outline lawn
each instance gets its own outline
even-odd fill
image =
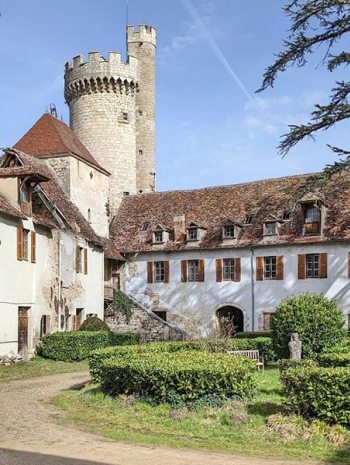
[[[67,390],[52,400],[54,405],[66,411],[66,416],[62,421],[73,423],[84,428],[90,424],[92,430],[112,439],[145,444],[162,445],[177,448],[200,448],[237,454],[291,458],[305,460],[318,460],[330,462],[350,463],[350,444],[338,446],[329,443],[320,435],[315,435],[310,438],[287,440],[270,430],[266,425],[266,420],[269,416],[283,411],[279,374],[277,368],[271,368],[262,373],[257,373],[258,381],[258,393],[254,400],[244,405],[232,403],[220,408],[204,408],[198,411],[174,410],[168,405],[153,406],[139,401],[130,401],[124,397],[114,399],[104,396],[96,386],[89,386],[81,391]]]
[[[36,356],[29,361],[7,366],[0,365],[0,382],[38,377],[72,372],[88,370],[88,362],[80,362],[70,363],[51,360]]]

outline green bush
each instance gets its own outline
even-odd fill
[[[241,339],[253,339],[263,337],[267,337],[271,338],[271,332],[264,331],[256,332],[252,332],[246,331],[248,332],[237,332],[234,336],[234,338]]]
[[[89,331],[79,332],[59,332],[50,334],[44,337],[42,343],[42,355],[47,358],[68,362],[79,361],[87,359],[91,351],[101,348],[112,346],[134,344],[139,344],[140,338],[138,334],[129,333],[119,334],[111,332],[95,332]]]
[[[340,343],[335,345],[331,347],[326,349],[324,352],[329,353],[350,353],[350,338],[348,337],[347,337],[340,342]]]
[[[284,299],[277,308],[272,321],[272,336],[273,346],[278,358],[289,358],[288,342],[292,333],[298,333],[303,345],[303,358],[316,358],[323,351],[341,342],[345,338],[344,319],[343,314],[334,300],[330,300],[322,295],[310,294],[302,294]]]
[[[79,331],[110,331],[109,327],[104,321],[97,317],[89,317],[84,321],[80,327]]]
[[[320,355],[318,359],[319,365],[326,367],[350,367],[350,352],[346,353],[324,353]]]
[[[104,361],[101,375],[102,381],[101,385],[104,393],[113,396],[124,394],[128,395],[132,394],[148,398],[157,403],[173,401],[174,397],[184,402],[192,401],[208,396],[214,395],[221,399],[238,399],[251,398],[255,390],[255,381],[254,372],[256,368],[253,362],[244,357],[233,357],[227,354],[190,350],[164,354],[160,352],[141,352],[129,357],[117,357]]]
[[[280,375],[283,386],[284,395],[286,399],[286,405],[290,410],[307,418],[317,418],[329,423],[337,423],[346,426],[350,426],[350,369],[342,367],[333,368],[315,367],[288,369]]]
[[[272,350],[272,341],[268,338],[258,338],[254,339],[241,339],[237,340],[233,339],[221,339],[186,341],[166,342],[160,342],[143,344],[136,346],[124,347],[112,347],[105,349],[97,350],[92,352],[89,357],[89,365],[92,378],[97,382],[101,382],[101,368],[105,360],[111,359],[116,357],[129,358],[135,357],[135,354],[141,354],[145,352],[155,352],[168,353],[184,351],[202,351],[223,353],[228,351],[239,350],[259,350],[260,354],[268,361],[274,359],[274,354]]]
[[[282,373],[291,368],[310,367],[316,367],[317,365],[318,364],[314,361],[309,359],[296,360],[298,359],[282,359],[278,361],[278,367],[280,371],[280,373]]]

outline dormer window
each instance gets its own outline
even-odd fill
[[[285,210],[283,213],[282,218],[285,222],[286,221],[290,220],[291,212],[289,210]]]
[[[26,215],[30,215],[31,211],[31,190],[29,182],[21,181],[20,180],[19,189],[19,200],[21,212],[25,214]]]
[[[264,235],[269,236],[275,236],[277,233],[277,227],[276,222],[266,222],[264,225]]]
[[[153,234],[153,242],[156,243],[163,243],[163,231],[155,231]]]
[[[223,235],[224,238],[231,239],[235,238],[235,229],[234,225],[226,225],[228,226],[224,226]]]
[[[149,224],[150,223],[144,223],[141,228],[142,229],[140,230],[144,232],[148,230]]]
[[[249,214],[247,214],[244,221],[244,225],[251,225],[253,220],[253,215]]]
[[[187,233],[188,239],[188,241],[198,241],[199,239],[198,228],[189,228]]]
[[[304,235],[316,235],[320,234],[321,230],[321,212],[319,207],[313,203],[311,204],[306,204],[304,207]]]

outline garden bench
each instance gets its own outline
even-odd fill
[[[237,356],[244,356],[252,360],[257,363],[256,364],[259,371],[261,367],[263,371],[264,369],[264,358],[260,355],[258,350],[239,350],[235,351],[228,351],[229,354]]]

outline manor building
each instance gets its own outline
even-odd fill
[[[85,61],[81,54],[65,65],[65,96],[70,112],[70,126],[60,121],[54,111],[44,114],[12,148],[6,149],[0,163],[0,355],[13,351],[30,356],[47,332],[77,330],[88,315],[103,317],[116,289],[121,289],[132,298],[141,314],[168,328],[176,328],[188,337],[213,336],[221,332],[224,321],[232,322],[237,331],[269,331],[275,308],[284,297],[303,292],[321,293],[335,299],[344,312],[344,322],[348,324],[350,309],[350,172],[337,174],[321,188],[307,188],[310,175],[293,176],[234,185],[184,191],[156,192],[155,149],[155,66],[156,30],[142,24],[139,29],[128,27],[128,60],[123,64],[120,53],[110,52],[107,58],[93,51]],[[150,325],[140,325],[149,331]]]

